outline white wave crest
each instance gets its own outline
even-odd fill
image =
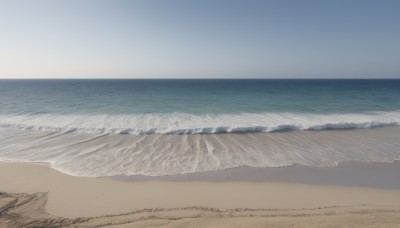
[[[247,166],[254,167],[281,167],[297,165],[320,167],[332,167],[343,161],[378,162],[392,162],[400,159],[400,126],[389,128],[379,128],[362,131],[326,131],[322,132],[308,131],[295,131],[278,134],[205,134],[183,135],[169,134],[165,135],[157,134],[135,135],[97,134],[67,134],[60,132],[29,131],[8,129],[0,129],[0,161],[29,162],[45,162],[50,164],[53,168],[70,175],[79,176],[91,176],[96,177],[122,175],[135,175],[158,176],[222,170],[237,167]]]
[[[377,112],[345,114],[331,114],[327,115],[319,114],[269,113],[256,114],[254,113],[230,114],[206,115],[198,115],[182,113],[162,114],[113,115],[56,115],[52,114],[38,115],[0,115],[0,127],[29,130],[90,133],[133,134],[137,135],[146,134],[203,134],[226,133],[269,132],[291,130],[314,130],[337,129],[367,128],[385,126],[400,125],[400,111],[393,112]]]

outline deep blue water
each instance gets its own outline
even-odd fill
[[[248,113],[276,112],[335,113],[348,113],[374,111],[393,111],[400,110],[400,80],[0,80],[0,114],[43,114],[47,113],[66,114],[130,114],[153,113],[167,113],[180,112],[193,114]]]

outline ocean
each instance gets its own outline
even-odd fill
[[[145,175],[156,176],[220,170],[243,166],[266,167],[278,167],[296,165],[333,166],[345,160],[391,162],[400,159],[399,131],[396,126],[400,124],[400,80],[227,80],[138,80],[0,80],[0,161],[47,162],[54,168],[71,175],[82,176]]]

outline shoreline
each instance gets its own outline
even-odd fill
[[[291,132],[243,134],[185,135],[145,135],[141,136],[127,135],[100,135],[96,134],[54,133],[35,131],[0,131],[0,159],[9,161],[50,162],[52,167],[68,175],[99,177],[103,176],[134,175],[158,176],[190,173],[213,172],[217,170],[229,170],[235,167],[286,167],[294,165],[308,167],[332,167],[343,161],[356,161],[367,162],[371,161],[389,163],[400,159],[399,143],[400,126],[370,129]]]
[[[400,189],[400,160],[396,160],[391,163],[377,162],[364,162],[356,161],[340,162],[338,166],[330,167],[318,167],[298,165],[283,167],[251,167],[247,166],[241,167],[231,168],[224,170],[161,176],[153,176],[135,175],[129,176],[123,175],[107,177],[102,177],[124,181],[139,182],[159,181],[186,182],[196,182],[200,181],[211,182],[251,182],[260,183],[271,182],[316,185],[330,185],[348,187],[363,187],[383,189]]]
[[[354,161],[339,162],[337,166],[329,167],[320,167],[297,165],[282,167],[253,167],[247,166],[231,168],[225,170],[211,171],[170,175],[156,176],[134,175],[123,175],[96,177],[74,176],[60,171],[52,167],[50,163],[46,162],[27,162],[5,161],[0,161],[0,166],[2,163],[15,164],[21,164],[45,166],[56,172],[69,176],[79,178],[95,178],[108,179],[127,182],[152,182],[156,181],[165,182],[245,182],[264,183],[269,182],[314,185],[330,185],[346,187],[361,187],[383,189],[400,189],[400,160],[395,160],[392,162],[378,162],[372,161],[368,162]]]
[[[149,208],[176,208],[197,206],[224,209],[246,208],[255,209],[290,209],[313,208],[332,206],[354,206],[361,205],[400,206],[400,189],[382,189],[362,187],[354,187],[330,185],[316,185],[279,182],[253,182],[233,181],[229,182],[195,181],[124,181],[108,178],[75,177],[67,175],[52,169],[48,166],[44,165],[24,163],[0,163],[0,184],[2,192],[31,194],[41,192],[48,192],[49,199],[46,206],[46,211],[53,215],[72,218],[76,217],[99,216],[122,213]]]

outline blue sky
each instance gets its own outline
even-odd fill
[[[0,78],[7,78],[274,78],[400,78],[400,1],[337,0],[333,1],[323,0],[314,1],[300,0],[253,1],[197,0],[158,0],[129,1],[113,0],[57,0],[26,0],[0,1]]]

